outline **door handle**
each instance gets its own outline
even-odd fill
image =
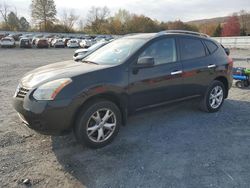
[[[212,65],[208,65],[208,68],[215,68],[217,66],[214,64],[210,64]]]
[[[172,74],[170,75],[175,75],[182,74],[184,72],[182,71],[175,71],[170,73]]]

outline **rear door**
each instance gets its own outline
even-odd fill
[[[130,107],[134,109],[143,108],[141,107],[152,105],[179,98],[182,96],[182,77],[181,79],[182,68],[181,64],[178,60],[177,55],[177,47],[175,38],[169,38],[161,38],[153,42],[143,49],[142,51],[135,61],[131,66],[129,72],[129,87],[128,89],[130,97]],[[138,69],[138,70],[134,68],[136,64],[138,59],[145,57],[150,57],[154,58],[155,64],[154,66],[150,67]]]
[[[207,86],[210,82],[209,76],[214,73],[215,64],[213,66],[213,62],[209,56],[208,52],[203,42],[199,38],[191,37],[180,37],[178,41],[179,42],[179,46],[181,62],[183,67],[183,91],[186,97],[187,96],[199,95],[203,93]]]

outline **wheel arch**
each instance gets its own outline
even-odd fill
[[[128,101],[126,94],[118,94],[111,92],[105,92],[107,93],[102,93],[92,96],[91,96],[85,100],[84,101],[76,111],[74,115],[73,122],[73,126],[74,126],[77,120],[77,118],[81,112],[84,107],[85,106],[90,103],[96,100],[101,99],[109,100],[110,101],[117,105],[121,113],[122,119],[122,124],[125,125],[126,125],[127,119],[127,99]]]
[[[229,87],[229,83],[226,77],[222,76],[218,76],[220,77],[215,78],[215,80],[222,82],[225,87],[225,91],[226,89],[225,93],[226,91],[225,95],[225,98],[228,98]]]

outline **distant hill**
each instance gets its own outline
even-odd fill
[[[228,16],[224,16],[226,17],[219,17],[207,19],[203,19],[186,22],[189,24],[196,25],[198,26],[204,24],[216,24],[223,23],[227,20]]]

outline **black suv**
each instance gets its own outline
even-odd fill
[[[96,148],[105,146],[112,141],[117,134],[121,124],[125,124],[128,115],[140,110],[176,101],[197,97],[201,97],[201,108],[208,112],[215,112],[219,110],[227,96],[232,83],[232,61],[228,56],[227,51],[218,43],[203,34],[184,31],[165,31],[160,33],[138,34],[125,36],[112,42],[97,50],[79,62],[70,61],[52,64],[37,69],[28,73],[22,78],[14,96],[14,106],[23,122],[32,129],[45,134],[60,134],[73,129],[77,140],[86,146]]]

